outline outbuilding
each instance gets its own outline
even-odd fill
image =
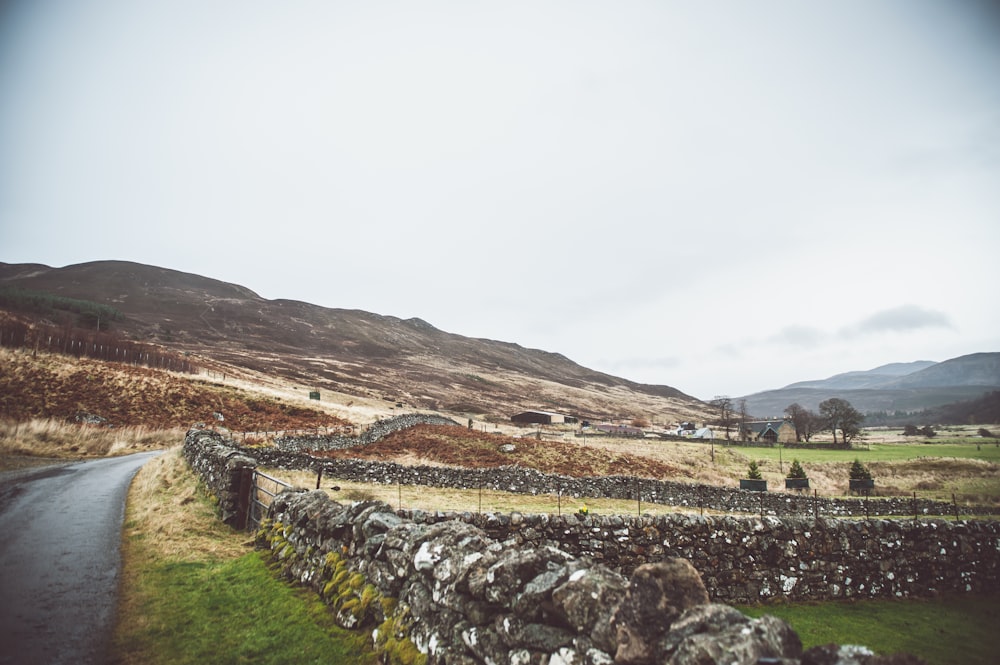
[[[526,424],[555,424],[574,423],[578,420],[574,417],[558,413],[543,411],[526,411],[510,417],[512,422]]]

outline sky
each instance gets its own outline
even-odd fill
[[[97,260],[135,261],[241,284],[261,295],[426,321],[445,331],[557,352],[587,367],[644,383],[670,385],[698,398],[733,397],[895,362],[938,360],[1000,348],[1000,3],[963,0],[674,1],[430,1],[0,0],[0,262],[61,266]]]

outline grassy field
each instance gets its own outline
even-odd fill
[[[877,600],[741,607],[741,611],[754,617],[769,613],[788,621],[798,633],[806,648],[831,643],[847,643],[862,644],[881,654],[906,652],[918,655],[932,665],[991,665],[997,662],[997,627],[1000,623],[1000,595],[986,596],[954,596],[928,600]]]
[[[273,574],[259,553],[250,549],[248,534],[229,529],[215,518],[211,502],[198,490],[196,480],[176,449],[148,463],[138,474],[130,491],[123,545],[123,569],[118,622],[114,642],[114,662],[122,664],[149,664],[328,663],[376,663],[375,658],[365,646],[367,635],[339,629],[315,594],[286,585]]]
[[[469,490],[409,485],[389,485],[355,482],[324,476],[321,487],[332,499],[343,502],[367,499],[381,500],[395,508],[467,512],[518,512],[530,514],[572,514],[584,507],[592,514],[647,514],[656,515],[697,510],[630,500],[621,500],[585,497],[576,498],[546,494],[536,495],[515,494],[489,490]],[[304,471],[269,469],[266,473],[298,487],[315,488],[316,474]]]

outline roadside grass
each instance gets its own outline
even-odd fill
[[[991,665],[997,662],[997,627],[1000,622],[1000,594],[970,596],[947,596],[930,600],[869,600],[746,606],[737,607],[743,612],[754,617],[770,614],[785,620],[795,629],[806,648],[831,643],[864,645],[881,654],[905,652],[920,656],[931,665]]]
[[[326,606],[312,593],[289,586],[275,576],[259,553],[252,551],[248,534],[232,530],[217,520],[211,500],[205,494],[176,448],[144,465],[131,486],[123,536],[123,564],[117,624],[113,644],[113,662],[118,664],[255,663],[376,663],[363,634],[337,628]]]
[[[44,460],[94,458],[122,455],[151,450],[166,449],[183,439],[184,433],[181,429],[156,429],[139,426],[135,427],[110,428],[64,422],[54,419],[37,419],[24,422],[0,421],[0,471],[30,465],[35,457]]]

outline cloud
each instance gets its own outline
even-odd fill
[[[823,341],[827,338],[827,334],[820,330],[812,327],[795,325],[791,325],[784,328],[774,335],[768,338],[768,343],[779,344],[787,344],[800,347],[811,347],[816,345]]]
[[[909,332],[929,328],[952,328],[953,326],[947,315],[941,312],[934,310],[925,309],[916,305],[907,304],[892,308],[883,310],[876,313],[863,320],[855,326],[846,328],[842,331],[843,336],[850,337],[860,335],[876,334],[884,332]]]

